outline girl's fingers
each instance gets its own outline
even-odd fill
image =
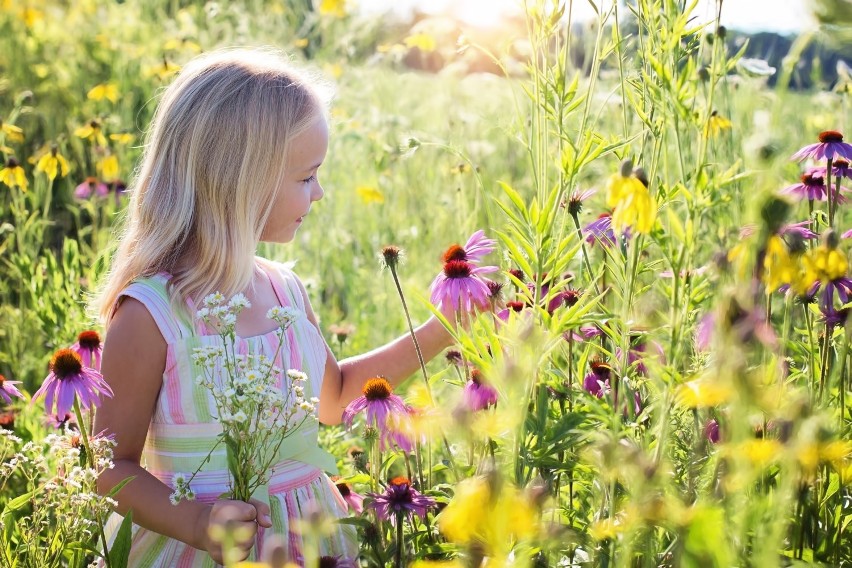
[[[250,499],[249,503],[255,507],[256,511],[256,518],[257,524],[265,528],[270,528],[272,525],[270,508],[267,504],[255,499]]]

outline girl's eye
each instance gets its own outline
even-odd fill
[[[317,178],[316,175],[311,175],[310,177],[303,180],[301,181],[304,183],[310,183],[316,181]]]

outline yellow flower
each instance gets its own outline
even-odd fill
[[[763,466],[775,460],[781,450],[781,444],[777,440],[767,439],[755,439],[744,442],[741,446],[740,451],[745,456],[756,466]]]
[[[34,8],[25,7],[20,10],[19,15],[21,19],[28,28],[32,28],[37,22],[43,20],[44,16],[43,12]]]
[[[28,182],[23,167],[13,158],[9,158],[4,168],[0,169],[0,181],[12,188],[19,187],[23,192],[27,192]]]
[[[612,226],[615,231],[621,232],[629,228],[638,233],[645,234],[649,233],[653,227],[656,216],[657,206],[646,185],[640,177],[642,176],[641,170],[633,171],[631,160],[625,160],[622,164],[620,172],[612,175],[608,181],[606,189],[607,204],[614,209],[612,216]]]
[[[728,401],[733,394],[733,389],[728,385],[704,379],[700,379],[685,383],[679,386],[676,392],[676,399],[679,404],[687,408],[700,408],[715,407]]]
[[[104,83],[94,86],[87,94],[87,98],[91,100],[98,101],[105,99],[107,99],[115,104],[118,100],[118,91],[117,86],[113,83]]]
[[[112,134],[108,137],[112,140],[122,145],[127,144],[133,141],[135,137],[133,134],[127,133],[119,133],[115,134]]]
[[[614,519],[606,518],[594,522],[590,528],[589,535],[595,540],[600,541],[614,538],[627,529],[621,519],[617,518]]]
[[[293,41],[293,46],[299,48],[303,48],[308,46],[310,41],[306,38],[298,38]]]
[[[846,275],[848,267],[846,255],[837,249],[823,244],[818,247],[812,249],[805,254],[802,259],[803,271],[803,281],[807,281],[808,286],[817,280],[826,283],[840,278]]]
[[[715,136],[724,130],[730,129],[732,125],[731,121],[719,115],[715,109],[711,114],[705,126],[704,133],[705,137]]]
[[[107,182],[113,181],[118,178],[119,170],[119,164],[116,156],[111,154],[106,156],[105,156],[98,161],[96,165],[97,169],[101,172],[102,179]]]
[[[143,76],[147,78],[155,77],[162,81],[166,81],[178,72],[181,68],[180,66],[169,61],[164,57],[161,63],[151,66],[146,67],[143,71]]]
[[[197,53],[201,53],[201,48],[199,44],[187,38],[173,38],[168,40],[167,40],[163,47],[163,51],[174,51],[185,50]]]
[[[472,543],[483,544],[489,556],[502,556],[508,554],[515,541],[532,538],[536,533],[537,524],[535,511],[528,498],[524,497],[517,489],[505,481],[501,485],[500,494],[492,495],[492,485],[484,477],[475,477],[464,480],[457,485],[454,497],[438,517],[437,521],[440,530],[450,541],[463,545]]]
[[[776,235],[772,235],[767,241],[764,259],[764,266],[763,277],[768,292],[776,290],[782,285],[792,283],[796,281],[799,273],[799,267],[789,252],[786,245],[780,236]]]
[[[371,186],[358,186],[356,191],[360,198],[366,203],[385,203],[385,196],[376,188]]]
[[[77,128],[74,133],[78,137],[89,140],[98,145],[104,147],[107,145],[107,141],[102,131],[100,123],[96,120],[92,120],[87,125]]]
[[[437,46],[437,41],[432,35],[421,32],[419,33],[413,34],[405,38],[404,43],[409,48],[415,47],[424,52],[432,52],[436,50]]]
[[[23,130],[15,125],[9,124],[0,120],[0,131],[10,140],[14,142],[21,142],[24,138],[23,134]]]
[[[324,16],[333,16],[342,18],[342,17],[346,16],[346,0],[321,0],[319,8],[319,13]]]
[[[69,168],[68,162],[62,155],[58,153],[58,148],[54,145],[50,151],[46,153],[38,159],[35,169],[38,172],[43,172],[52,182],[59,174],[63,177],[67,175]]]

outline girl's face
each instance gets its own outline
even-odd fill
[[[319,117],[313,125],[290,141],[290,147],[286,160],[285,181],[277,190],[267,222],[261,233],[261,241],[266,242],[283,243],[290,242],[310,210],[312,203],[322,198],[324,193],[318,179],[318,170],[325,158],[328,146],[328,127],[324,117]]]

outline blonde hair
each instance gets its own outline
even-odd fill
[[[288,141],[311,126],[325,112],[327,97],[304,72],[296,71],[280,53],[263,49],[230,49],[207,53],[189,62],[165,91],[154,114],[141,161],[132,184],[126,220],[108,275],[91,307],[103,322],[108,322],[120,292],[135,279],[165,271],[171,273],[170,290],[174,307],[184,307],[187,298],[198,299],[217,290],[229,296],[245,289],[251,280],[256,249],[278,187],[284,181]]]

